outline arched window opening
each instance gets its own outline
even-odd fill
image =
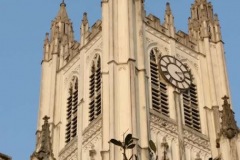
[[[92,63],[91,70],[89,78],[89,96],[90,100],[89,107],[89,122],[91,122],[98,117],[101,113],[101,105],[102,101],[101,94],[101,60],[99,55],[96,55]]]
[[[66,122],[67,120],[66,127],[65,142],[68,143],[75,137],[76,137],[77,133],[77,119],[78,101],[78,81],[77,77],[73,77],[73,78],[70,84],[69,91],[67,100],[66,115]]]
[[[167,91],[167,86],[161,79],[159,71],[159,65],[157,62],[156,56],[153,49],[152,51],[151,49],[150,56],[150,68],[151,84],[152,102],[152,109],[166,116],[169,116],[168,96]]]
[[[189,89],[183,93],[183,101],[184,115],[185,125],[199,132],[201,132],[200,117],[198,104],[197,87],[195,84],[191,84]]]

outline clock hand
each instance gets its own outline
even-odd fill
[[[175,71],[175,72],[179,77],[182,81],[183,80],[182,76],[179,75],[184,75],[182,74],[184,73],[180,72]]]
[[[176,74],[181,74],[182,75],[184,73],[175,71]]]

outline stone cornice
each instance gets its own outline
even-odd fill
[[[190,145],[205,151],[206,152],[210,154],[211,150],[210,152],[210,142],[208,137],[207,136],[188,127],[184,126],[184,142],[185,146],[189,147],[188,146]]]
[[[78,148],[77,146],[78,138],[76,137],[70,141],[59,153],[59,160],[66,160],[70,157],[72,156],[70,155],[77,156],[74,154],[77,154],[77,148]]]
[[[102,115],[101,115],[91,123],[89,125],[83,132],[82,135],[82,143],[84,144],[88,142],[91,137],[93,137],[97,132],[101,130],[102,126]]]
[[[150,128],[152,132],[159,133],[168,139],[173,139],[177,142],[176,140],[178,136],[177,124],[176,121],[168,117],[164,116],[157,112],[153,110],[150,110]],[[203,135],[203,134],[193,130],[192,129],[185,126],[184,127],[183,135],[184,137],[184,145],[188,148],[195,148],[195,150],[200,151],[206,155],[210,155],[211,154],[209,138],[205,135]]]
[[[170,41],[170,38],[168,36],[162,33],[155,29],[150,26],[146,25],[146,29],[145,29],[147,33],[148,33],[158,38],[159,38],[167,43],[170,43],[169,39]]]
[[[151,130],[157,130],[161,131],[159,130],[166,132],[168,134],[172,135],[176,137],[177,135],[177,126],[176,122],[172,119],[171,119],[168,117],[164,116],[153,110],[150,110],[150,126]]]

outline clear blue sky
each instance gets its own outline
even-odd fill
[[[45,33],[49,32],[51,21],[57,14],[61,0],[1,0],[0,11],[0,103],[0,151],[13,157],[14,160],[27,160],[34,150],[35,144],[35,135],[38,109],[41,68],[42,50]],[[240,12],[239,8],[240,4],[240,0],[233,0],[229,1],[223,0],[211,0],[214,6],[214,10],[219,16],[225,48],[231,91],[231,95],[235,113],[238,115],[240,114],[240,98],[239,94],[240,86],[240,62],[239,64],[240,56],[240,22],[239,20]],[[83,12],[87,11],[91,26],[96,20],[101,18],[101,9],[100,0],[65,0],[67,4],[68,13],[74,25],[75,37],[79,41],[79,32],[80,24]],[[187,20],[190,14],[190,6],[193,0],[169,0],[175,19],[176,29],[187,32]],[[146,4],[146,9],[148,13],[150,12],[159,17],[163,23],[163,16],[165,9],[166,0],[145,0]],[[238,116],[236,121],[240,122],[240,116]]]

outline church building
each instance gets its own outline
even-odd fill
[[[90,27],[86,12],[83,16],[80,31],[80,42],[74,39],[73,25],[67,13],[67,7],[64,1],[60,4],[59,12],[51,24],[51,28],[44,41],[44,50],[42,62],[42,68],[39,111],[36,136],[36,147],[29,159],[34,160],[158,160],[240,160],[240,138],[239,129],[236,124],[231,106],[230,93],[224,52],[224,48],[218,16],[214,13],[212,4],[206,0],[193,0],[188,21],[188,34],[176,29],[174,23],[174,17],[169,3],[166,4],[164,21],[160,24],[160,19],[152,14],[147,15],[144,6],[144,0],[101,0],[101,9],[102,19],[97,21]]]

